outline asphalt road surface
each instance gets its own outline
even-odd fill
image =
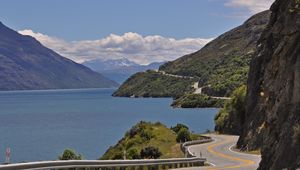
[[[248,154],[234,151],[233,148],[238,140],[238,136],[224,135],[209,135],[215,140],[212,142],[198,145],[194,145],[189,147],[190,151],[194,153],[198,156],[207,158],[207,160],[212,166],[201,167],[181,168],[181,170],[200,170],[198,169],[216,170],[230,169],[239,170],[253,170],[258,168],[259,163],[262,157],[259,155]]]

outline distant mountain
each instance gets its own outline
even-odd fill
[[[122,83],[132,75],[138,72],[140,72],[148,70],[156,70],[158,69],[160,65],[164,64],[166,62],[155,62],[151,63],[148,65],[141,65],[129,60],[125,58],[121,58],[123,59],[107,60],[98,59],[85,62],[82,64],[84,65],[91,68],[92,69],[115,81],[119,83]]]
[[[0,22],[0,90],[25,90],[48,89],[59,89],[82,88],[100,88],[115,87],[119,85],[115,82],[110,80],[86,67],[61,56],[53,51],[45,47],[39,42],[31,36],[24,36],[7,27]]]
[[[164,74],[153,73],[153,72],[138,73],[134,75],[121,85],[118,90],[114,94],[114,96],[130,96],[143,97],[147,96],[152,97],[157,96],[157,90],[161,90],[160,96],[165,96],[178,97],[178,94],[174,88],[179,89],[185,89],[180,86],[186,86],[187,84],[183,83],[184,79],[183,78],[181,83],[172,79],[169,80],[164,76],[169,75],[174,75],[178,77],[192,77],[196,79],[187,86],[191,86],[198,81],[199,87],[203,87],[201,92],[211,96],[229,96],[234,89],[246,83],[251,57],[257,50],[256,44],[262,32],[268,23],[270,16],[270,11],[265,11],[251,17],[241,25],[219,36],[197,52],[183,56],[174,61],[168,62],[159,67],[159,72]],[[193,93],[193,88],[184,88],[188,90],[181,93]],[[166,87],[158,89],[155,87],[170,85]]]
[[[100,72],[108,70],[112,70],[119,69],[123,67],[139,66],[138,64],[125,58],[121,58],[123,59],[107,60],[99,59],[91,60],[83,63],[81,64],[85,65],[94,70]]]

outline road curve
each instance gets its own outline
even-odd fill
[[[182,168],[182,170],[194,170],[198,169],[217,170],[229,169],[240,170],[238,169],[245,170],[252,170],[257,169],[261,158],[259,155],[255,155],[242,153],[232,150],[233,147],[236,143],[238,139],[238,136],[224,135],[208,135],[210,136],[215,140],[212,142],[198,145],[194,145],[189,147],[189,150],[197,156],[203,157],[207,158],[207,161],[212,165],[207,167],[187,168]]]

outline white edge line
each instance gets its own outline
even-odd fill
[[[229,149],[231,152],[243,155],[252,156],[261,157],[261,155],[250,154],[249,152],[249,154],[236,151],[232,150],[232,148],[237,144],[234,144],[230,146]]]
[[[206,161],[207,163],[214,167],[216,166],[216,165],[208,161]],[[193,145],[187,147],[188,152],[192,153],[194,153],[190,151],[190,147],[193,147]],[[208,143],[214,143],[218,140],[216,139],[214,139],[212,138],[213,141],[211,142]],[[197,155],[192,154],[195,156]],[[200,143],[199,145],[201,145]]]

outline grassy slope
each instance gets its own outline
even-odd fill
[[[116,96],[122,96],[129,97],[135,95],[133,96],[140,97],[178,97],[182,95],[187,92],[191,92],[193,90],[192,86],[192,82],[196,81],[195,80],[185,79],[167,76],[161,74],[154,71],[149,71],[145,72],[141,72],[134,75],[129,78],[113,95]]]
[[[200,86],[212,85],[210,89],[203,89],[206,94],[216,96],[229,96],[234,89],[246,83],[251,57],[256,50],[256,43],[260,36],[268,21],[269,16],[269,12],[262,12],[252,17],[242,25],[225,33],[214,40],[197,52],[184,56],[172,62],[167,63],[161,66],[159,69],[168,73],[177,75],[198,77],[200,82]]]
[[[143,132],[141,131],[139,132],[135,135],[130,137],[130,131],[128,131],[124,137],[114,146],[109,148],[106,152],[102,157],[101,159],[120,159],[118,155],[122,156],[125,150],[129,153],[129,150],[134,148],[138,150],[139,153],[141,149],[142,149],[148,146],[151,146],[158,147],[162,154],[161,158],[171,158],[182,157],[184,156],[180,149],[180,145],[176,142],[176,134],[171,130],[162,124],[160,123],[155,123],[155,124],[143,122],[144,123],[139,123],[131,129],[139,129],[138,131],[142,129],[143,129]],[[152,135],[152,137],[148,140],[142,137],[142,133],[145,133],[145,132]]]

